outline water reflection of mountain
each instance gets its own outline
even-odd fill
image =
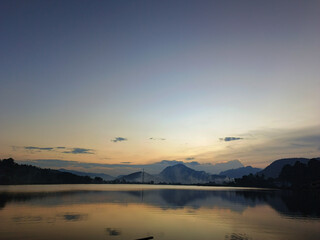
[[[195,209],[204,208],[218,208],[227,209],[238,212],[243,212],[246,208],[267,204],[281,214],[288,217],[305,217],[320,218],[319,194],[313,193],[301,193],[288,191],[256,190],[239,190],[235,189],[229,190],[213,190],[215,191],[203,190],[173,189],[152,189],[148,190],[112,191],[73,191],[25,193],[0,192],[0,210],[6,207],[6,204],[15,203],[44,206],[52,206],[76,204],[112,203],[121,204],[128,204],[132,203],[145,204],[158,207],[162,209],[168,209],[191,208]]]

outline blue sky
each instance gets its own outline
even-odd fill
[[[320,5],[319,1],[0,1],[0,85],[0,152],[3,158],[11,156],[19,160],[56,159],[105,164],[117,164],[125,161],[140,164],[157,162],[164,159],[181,160],[191,157],[202,163],[213,163],[238,159],[246,165],[263,166],[278,158],[296,156],[312,157],[319,156],[320,140],[320,95]],[[220,139],[238,139],[231,141],[225,141]]]

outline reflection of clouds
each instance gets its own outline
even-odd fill
[[[119,229],[111,228],[106,228],[106,232],[110,235],[108,236],[117,236],[121,235],[121,231]]]
[[[16,216],[12,218],[12,221],[19,224],[34,223],[39,223],[43,221],[43,217],[41,216]]]
[[[42,223],[44,222],[49,223],[53,223],[57,221],[68,221],[73,222],[87,220],[87,214],[67,213],[63,213],[55,216],[49,216],[35,215],[37,216],[28,215],[16,216],[12,218],[12,221],[17,224],[27,224]]]
[[[250,240],[253,239],[248,236],[248,235],[240,233],[233,233],[230,235],[226,235],[225,238],[227,240]]]
[[[65,221],[74,221],[72,222],[77,221],[86,220],[87,218],[87,214],[77,214],[71,213],[67,213],[63,215],[62,216]]]

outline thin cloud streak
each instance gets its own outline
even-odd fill
[[[126,141],[129,139],[122,137],[116,137],[110,141],[115,143],[119,142]]]
[[[13,150],[16,151],[21,150],[21,149],[29,151],[30,151],[32,154],[34,150],[35,152],[46,151],[59,153],[68,154],[93,154],[94,150],[93,149],[85,148],[81,148],[77,147],[71,148],[61,146],[57,147],[46,147],[28,146],[20,147],[16,146],[12,146]]]
[[[28,146],[24,147],[24,149],[29,150],[35,150],[46,151],[50,151],[54,149],[55,148],[49,147],[37,147],[31,146]]]
[[[245,138],[237,137],[227,137],[223,138],[220,138],[221,141],[229,142],[230,141],[242,140]]]
[[[95,154],[91,151],[93,151],[92,149],[78,148],[73,148],[73,149],[69,151],[65,151],[62,153],[73,154]]]
[[[149,140],[153,140],[155,141],[159,140],[157,141],[163,141],[167,139],[163,138],[156,138],[150,137]]]

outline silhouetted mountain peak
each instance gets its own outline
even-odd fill
[[[176,165],[167,167],[158,175],[167,182],[170,183],[181,183],[185,184],[196,183],[202,183],[209,182],[210,180],[210,174],[207,173],[203,171],[197,171],[192,169],[188,167],[183,164],[178,164]]]

